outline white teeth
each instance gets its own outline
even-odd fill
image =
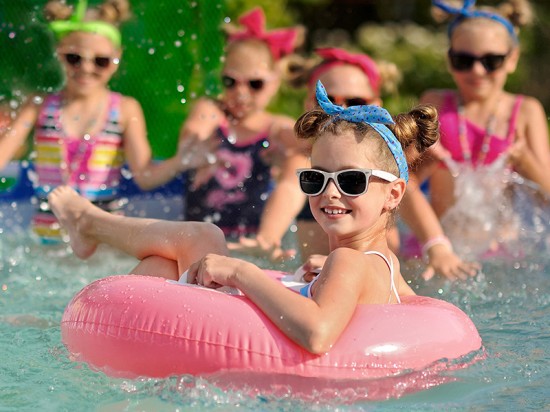
[[[346,210],[340,209],[332,209],[324,208],[324,212],[328,214],[336,215],[337,214],[345,214],[346,212]]]

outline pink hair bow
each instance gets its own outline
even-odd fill
[[[365,54],[354,54],[342,49],[336,48],[320,48],[315,51],[317,55],[323,58],[323,62],[315,69],[310,78],[310,83],[315,83],[322,73],[337,65],[348,64],[359,67],[365,74],[368,78],[372,88],[378,95],[380,87],[380,74],[376,62]]]
[[[297,30],[292,28],[288,29],[276,29],[269,32],[265,30],[265,16],[263,11],[259,6],[240,17],[239,21],[244,28],[244,30],[230,35],[228,40],[232,41],[236,40],[257,39],[263,41],[269,46],[273,57],[276,60],[285,55],[292,53],[294,49],[296,40],[298,34]]]

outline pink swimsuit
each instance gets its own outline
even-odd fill
[[[455,92],[446,90],[443,103],[439,111],[441,143],[446,150],[450,152],[452,159],[456,162],[461,163],[465,161],[464,154],[461,146],[459,132],[459,118]],[[515,131],[518,113],[524,97],[521,95],[517,95],[510,118],[507,136],[503,137],[502,136],[492,135],[489,143],[489,149],[482,164],[490,164],[509,148],[513,142],[515,137]],[[466,119],[467,140],[472,154],[472,161],[476,163],[481,152],[481,147],[486,131],[482,128]]]

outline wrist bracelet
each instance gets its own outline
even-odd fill
[[[453,250],[452,245],[450,241],[446,236],[442,235],[443,236],[437,236],[433,238],[430,239],[423,244],[421,250],[422,250],[422,254],[426,259],[428,251],[434,246],[437,245],[443,245],[447,247],[452,253]]]

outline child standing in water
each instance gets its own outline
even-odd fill
[[[294,170],[306,164],[305,151],[294,136],[292,119],[267,112],[266,107],[273,96],[277,93],[281,80],[280,59],[293,51],[299,34],[296,29],[284,29],[265,31],[265,18],[262,10],[257,8],[239,18],[242,28],[235,28],[229,35],[222,72],[223,94],[219,100],[204,98],[197,102],[181,130],[180,149],[184,155],[184,164],[190,171],[190,186],[185,201],[186,220],[212,222],[221,228],[225,234],[233,238],[249,234],[261,233],[260,239],[267,245],[266,250],[280,250],[277,246],[306,199],[300,191]],[[269,198],[269,207],[265,206]]]
[[[429,259],[430,266],[425,274],[426,279],[434,275],[434,267],[439,267],[438,272],[450,279],[463,278],[475,273],[473,266],[459,259],[453,252],[451,241],[458,253],[475,257],[518,232],[511,224],[510,208],[504,205],[506,184],[502,181],[507,172],[506,162],[520,175],[538,184],[542,191],[550,192],[550,184],[544,172],[550,170],[550,155],[547,120],[543,107],[536,98],[505,92],[506,77],[516,69],[519,57],[518,26],[527,22],[530,12],[527,1],[510,1],[501,8],[506,14],[499,14],[491,9],[473,9],[474,1],[465,1],[463,8],[454,8],[441,1],[433,1],[433,5],[454,17],[448,30],[450,44],[448,52],[448,66],[458,90],[429,90],[422,97],[420,102],[434,104],[440,113],[442,150],[432,156],[426,156],[417,173],[411,180],[414,185],[418,179],[430,178],[431,208],[421,191],[413,186],[407,191],[401,212],[423,245],[423,250]]]
[[[129,3],[125,0],[106,0],[98,9],[88,9],[86,0],[79,0],[74,13],[63,1],[49,1],[45,8],[46,15],[51,20],[50,27],[57,40],[56,53],[65,74],[65,85],[61,91],[48,95],[44,99],[32,98],[24,104],[17,116],[0,136],[0,170],[16,154],[34,128],[34,149],[36,154],[33,160],[36,173],[35,191],[39,202],[39,208],[33,219],[33,229],[41,238],[43,242],[58,241],[60,237],[59,227],[46,202],[46,195],[58,185],[70,185],[87,198],[109,209],[117,195],[123,162],[127,162],[137,184],[143,189],[149,189],[160,185],[172,179],[178,171],[179,159],[175,158],[158,165],[152,163],[151,149],[147,140],[145,122],[140,104],[134,99],[109,90],[108,83],[118,68],[121,57],[121,37],[117,25],[129,16]]]
[[[227,286],[238,288],[258,306],[289,338],[312,353],[323,353],[330,349],[347,325],[359,304],[399,303],[401,297],[415,294],[400,275],[399,262],[386,243],[387,225],[405,192],[408,170],[405,152],[415,157],[438,139],[437,114],[433,107],[420,107],[392,118],[384,109],[374,106],[341,107],[330,102],[320,82],[317,95],[321,108],[303,114],[294,126],[297,136],[312,142],[311,160],[312,168],[298,170],[300,187],[308,197],[315,217],[329,238],[331,252],[319,276],[303,290],[301,296],[268,277],[261,269],[249,262],[228,257],[224,237],[218,228],[208,223],[188,222],[171,222],[111,215],[94,206],[67,187],[59,187],[49,196],[53,210],[70,234],[74,253],[83,258],[90,256],[99,243],[106,243],[142,259],[134,273],[154,273],[176,279],[187,269],[189,282],[212,288]],[[156,263],[157,270],[152,272],[148,260]]]

